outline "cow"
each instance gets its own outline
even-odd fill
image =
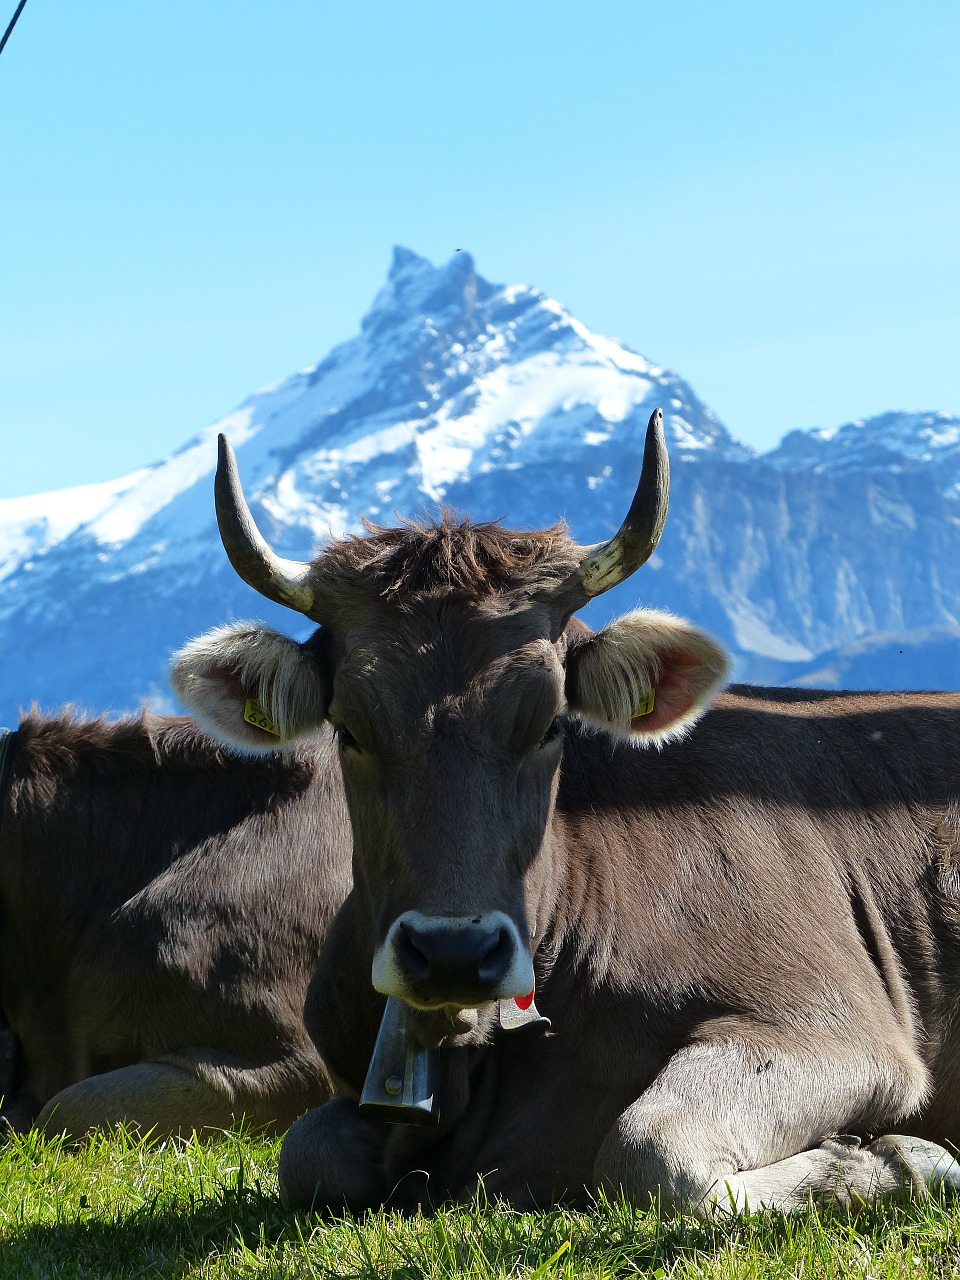
[[[21,718],[0,823],[0,1004],[9,1048],[1,1114],[7,1132],[38,1128],[75,1137],[122,1122],[154,1136],[218,1130],[243,1118],[253,1126],[278,1132],[330,1096],[329,1074],[303,1023],[303,998],[328,926],[350,889],[350,830],[331,732],[324,730],[296,749],[262,758],[240,757],[211,741],[187,717],[133,716],[114,721],[32,711]]]
[[[638,493],[618,534],[596,547],[576,546],[562,527],[523,533],[450,515],[333,541],[309,564],[277,558],[254,526],[225,440],[215,488],[221,535],[234,566],[250,585],[320,624],[308,650],[275,634],[219,632],[196,640],[175,662],[175,687],[209,730],[247,750],[269,750],[276,741],[242,720],[244,698],[258,697],[286,741],[330,723],[337,737],[354,839],[354,889],[332,926],[307,994],[306,1022],[335,1079],[336,1097],[294,1123],[281,1148],[281,1193],[293,1208],[431,1205],[484,1191],[521,1209],[563,1201],[583,1205],[602,1190],[697,1215],[766,1207],[790,1211],[815,1199],[834,1205],[956,1190],[960,1168],[943,1146],[960,1140],[960,699],[958,694],[846,694],[724,686],[729,666],[721,645],[694,625],[661,612],[637,609],[593,633],[573,616],[582,605],[637,570],[655,549],[667,512],[668,466],[660,411],[650,418]],[[387,1124],[358,1103],[387,998],[405,1009],[412,1051],[438,1050],[437,1127]],[[517,1028],[516,1009],[540,1014]]]

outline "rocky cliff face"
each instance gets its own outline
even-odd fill
[[[584,614],[594,625],[640,601],[674,609],[706,625],[731,645],[742,677],[804,680],[817,668],[816,658],[880,632],[910,650],[905,684],[923,685],[926,643],[960,647],[960,421],[945,415],[892,414],[829,432],[792,433],[774,452],[760,457],[736,441],[684,381],[622,345],[588,331],[559,304],[531,288],[489,284],[464,252],[439,269],[407,250],[396,250],[389,276],[355,338],[334,349],[320,364],[258,393],[168,459],[113,482],[0,503],[0,720],[35,699],[48,709],[67,701],[98,710],[170,704],[165,672],[168,653],[190,635],[234,616],[261,616],[293,634],[307,634],[306,620],[265,602],[236,579],[219,545],[211,503],[216,433],[224,430],[234,443],[251,506],[264,533],[282,554],[306,559],[327,536],[358,528],[361,514],[385,522],[445,504],[527,528],[566,518],[575,537],[591,543],[611,534],[626,511],[639,473],[644,427],[654,405],[665,409],[673,472],[671,515],[658,554],[636,578],[599,600]],[[867,683],[878,684],[865,657],[855,669]],[[854,670],[833,657],[823,671]]]

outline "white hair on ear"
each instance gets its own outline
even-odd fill
[[[729,659],[717,640],[685,620],[659,610],[637,610],[619,617],[574,650],[575,676],[568,693],[571,710],[587,722],[635,742],[661,744],[683,734],[694,724],[729,677]],[[653,689],[653,707],[647,716],[641,710]]]
[[[296,641],[262,624],[242,621],[215,628],[188,642],[172,657],[171,680],[175,691],[197,720],[217,737],[242,750],[259,752],[275,750],[286,742],[319,727],[326,715],[327,693],[325,677]],[[279,732],[279,737],[257,728],[243,718],[247,698],[254,698]]]

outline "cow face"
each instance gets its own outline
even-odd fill
[[[330,718],[337,730],[354,831],[356,876],[371,910],[375,944],[372,975],[375,988],[427,1008],[436,1004],[477,1005],[494,998],[527,994],[533,987],[530,936],[542,892],[539,863],[560,755],[559,713],[563,704],[563,670],[535,607],[513,615],[502,612],[502,603],[426,599],[404,610],[373,606],[360,625],[345,623],[333,646]]]
[[[296,579],[322,629],[303,647],[262,627],[241,623],[193,641],[176,657],[173,679],[180,696],[208,728],[245,750],[273,749],[329,720],[336,729],[353,828],[355,885],[369,915],[373,986],[420,1008],[469,1007],[532,992],[532,951],[547,922],[558,882],[552,814],[568,721],[575,716],[636,741],[661,742],[691,724],[726,675],[726,657],[710,638],[676,618],[648,611],[626,615],[595,635],[569,618],[581,590],[584,553],[559,528],[526,534],[445,518],[437,525],[387,530],[333,544]],[[243,566],[263,590],[263,555],[257,567]],[[606,543],[597,573],[615,556]]]

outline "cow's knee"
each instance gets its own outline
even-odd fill
[[[61,1090],[42,1109],[36,1120],[37,1127],[49,1134],[64,1134],[72,1138],[80,1138],[90,1131],[124,1124],[157,1138],[214,1128],[228,1128],[235,1120],[232,1101],[208,1083],[182,1068],[164,1062],[147,1062],[89,1077]]]
[[[656,1112],[641,1100],[626,1110],[607,1134],[601,1146],[594,1169],[595,1185],[611,1193],[624,1196],[635,1204],[643,1206],[655,1201],[666,1211],[678,1211],[700,1204],[716,1177],[715,1162],[707,1162],[699,1156],[692,1142],[689,1123],[685,1124],[669,1113]]]
[[[340,1098],[301,1116],[288,1131],[281,1148],[278,1171],[281,1199],[286,1207],[304,1211],[314,1210],[340,1212],[346,1209],[357,1214],[384,1201],[383,1169],[385,1138],[382,1123],[360,1115],[356,1102]]]

